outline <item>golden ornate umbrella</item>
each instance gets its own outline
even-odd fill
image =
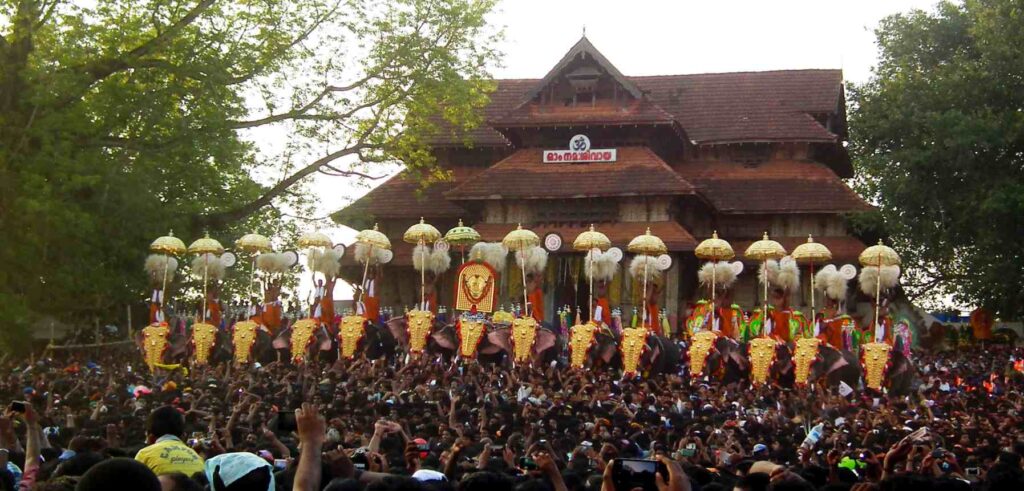
[[[171,229],[167,236],[160,237],[153,241],[150,246],[150,250],[155,253],[162,254],[166,256],[178,256],[185,254],[187,251],[185,244],[179,238],[175,237]],[[160,294],[160,307],[162,311],[165,302],[167,277],[169,261],[169,257],[164,262],[164,269],[162,287]]]
[[[465,263],[465,248],[474,244],[481,240],[481,236],[476,230],[471,227],[465,226],[462,219],[460,219],[457,226],[449,230],[444,237],[445,241],[451,245],[458,246],[462,254],[462,263]]]
[[[667,253],[667,248],[664,242],[658,237],[652,234],[649,226],[644,234],[636,237],[627,246],[628,251],[638,254],[642,254],[651,256],[655,256]]]
[[[694,251],[696,256],[701,259],[713,261],[729,260],[736,256],[731,244],[720,238],[714,230],[712,237],[701,242]]]
[[[235,247],[238,250],[252,255],[252,260],[250,278],[250,292],[251,296],[255,297],[255,280],[254,280],[256,265],[256,259],[258,255],[272,250],[270,239],[258,233],[249,233],[236,240]]]
[[[235,242],[235,248],[240,251],[253,254],[256,254],[268,252],[272,250],[270,239],[260,234],[254,233],[251,233],[244,235]]]
[[[814,264],[828,261],[832,259],[832,255],[828,248],[822,244],[814,241],[812,236],[808,235],[807,242],[799,245],[794,249],[791,255],[797,262],[806,262],[809,264],[811,293],[811,319],[812,325],[816,325],[815,302],[815,283]]]
[[[324,233],[317,231],[302,233],[297,242],[297,246],[300,248],[311,248],[316,247],[329,248],[334,246],[333,241]]]
[[[204,254],[208,253],[218,255],[224,253],[224,248],[217,240],[210,238],[208,231],[204,236],[205,237],[195,240],[188,248],[188,252],[195,254]]]
[[[765,231],[762,239],[751,244],[744,253],[745,258],[761,261],[763,263],[765,271],[764,286],[764,318],[767,319],[769,313],[768,306],[768,287],[769,285],[767,267],[767,260],[779,260],[786,255],[785,249],[777,242],[770,239],[767,231]]]
[[[188,252],[203,256],[205,264],[204,269],[202,306],[202,315],[201,322],[206,322],[207,318],[207,295],[209,254],[221,255],[224,251],[224,247],[214,239],[210,238],[208,231],[203,237],[195,241],[188,247]]]
[[[897,266],[901,264],[901,259],[894,249],[883,244],[880,238],[878,244],[869,247],[862,252],[859,257],[860,263],[864,266],[874,266],[878,267],[885,266]]]
[[[367,244],[369,248],[362,281],[359,296],[356,300],[357,304],[361,300],[365,287],[370,263],[373,256],[373,247],[389,250],[391,249],[391,244],[387,236],[382,233],[378,230],[378,225],[374,224],[373,228],[363,230],[356,235],[356,242]]]
[[[440,238],[440,232],[432,225],[425,223],[424,219],[422,216],[420,221],[407,229],[403,236],[404,242],[425,246],[421,251],[421,298],[420,309],[427,310],[425,303],[425,289],[426,253],[426,244],[432,244]]]
[[[898,254],[891,248],[883,244],[880,238],[878,244],[869,247],[862,252],[859,257],[860,263],[864,266],[876,267],[879,269],[876,284],[876,298],[874,326],[878,329],[880,302],[881,274],[881,268],[887,266],[897,266],[901,264],[901,260]]]
[[[718,261],[732,259],[735,255],[733,248],[728,242],[718,237],[717,231],[713,231],[712,237],[701,242],[694,251],[698,258],[711,261],[715,269]],[[710,324],[712,331],[714,328],[716,308],[715,302],[716,298],[717,268],[712,271],[712,282],[711,303]]]
[[[573,248],[578,251],[586,251],[588,255],[590,272],[589,279],[589,300],[588,304],[589,310],[588,316],[593,320],[594,311],[593,300],[593,278],[594,274],[593,267],[593,255],[592,250],[597,249],[603,252],[611,247],[611,241],[605,234],[596,231],[592,223],[589,229],[579,234],[573,243]]]
[[[627,247],[628,251],[642,255],[655,256],[667,253],[667,248],[662,239],[652,234],[649,226],[643,235],[638,236],[631,240]],[[640,317],[646,321],[647,317],[647,298],[646,294],[648,279],[647,281],[649,261],[644,261],[643,302],[643,315]],[[655,319],[649,319],[653,323]]]
[[[540,240],[536,233],[527,229],[523,229],[522,225],[518,224],[516,229],[508,233],[504,238],[502,242],[507,249],[524,255],[521,265],[524,300],[524,308],[525,316],[530,317],[525,268],[526,264],[525,251],[532,247],[539,245]]]
[[[179,256],[185,253],[187,249],[184,243],[179,238],[175,237],[172,229],[167,236],[163,236],[158,238],[151,243],[150,248],[152,252],[170,256],[171,255]]]

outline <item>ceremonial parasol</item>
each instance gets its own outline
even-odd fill
[[[421,298],[420,309],[427,310],[425,303],[425,288],[426,254],[426,244],[434,242],[440,238],[440,232],[432,225],[425,223],[424,218],[421,216],[420,222],[408,228],[402,237],[405,242],[424,246],[421,250]]]
[[[296,242],[298,248],[307,248],[307,259],[310,263],[309,266],[310,270],[314,304],[318,302],[318,287],[316,283],[316,271],[312,264],[316,255],[326,249],[333,247],[333,240],[324,233],[317,231],[303,233]],[[310,305],[310,316],[314,316],[315,305]]]
[[[876,293],[875,318],[874,324],[877,328],[879,320],[881,277],[881,268],[887,266],[898,266],[902,263],[899,255],[891,248],[883,244],[880,238],[878,244],[867,248],[860,254],[859,259],[862,266],[871,266],[879,268],[878,278],[876,282]]]
[[[164,262],[164,268],[162,286],[160,294],[160,307],[163,308],[165,300],[168,268],[170,256],[179,256],[185,253],[187,249],[184,243],[179,238],[175,237],[171,229],[167,236],[163,236],[158,238],[151,243],[150,248],[152,252],[165,255],[167,258]]]
[[[480,234],[474,229],[464,225],[463,220],[460,218],[458,225],[447,232],[444,237],[445,241],[452,245],[458,246],[462,254],[462,262],[465,263],[465,248],[474,244],[481,240]]]
[[[272,250],[270,239],[258,233],[251,233],[244,235],[235,242],[235,247],[238,251],[250,254],[252,255],[252,264],[250,276],[250,295],[255,298],[254,286],[255,282],[254,278],[256,266],[256,258],[261,254]]]
[[[808,262],[810,270],[811,298],[811,319],[812,325],[816,325],[817,321],[815,311],[815,284],[814,263],[822,263],[831,260],[832,255],[828,248],[822,244],[815,242],[812,236],[808,235],[807,242],[799,245],[794,249],[791,255],[797,262]]]
[[[207,322],[207,290],[209,266],[209,258],[208,254],[214,254],[219,255],[224,252],[224,248],[219,242],[214,239],[210,238],[208,231],[204,237],[196,240],[188,247],[188,252],[204,256],[204,271],[202,307],[202,315],[201,322]]]
[[[586,251],[589,259],[589,290],[590,288],[588,306],[589,310],[588,314],[592,320],[594,315],[593,294],[593,275],[594,277],[593,265],[594,249],[598,250],[602,252],[606,251],[611,247],[611,243],[608,237],[604,234],[596,231],[592,223],[589,229],[579,234],[573,243],[574,250],[581,251]]]
[[[769,279],[767,267],[767,260],[779,260],[786,255],[785,249],[777,242],[770,239],[767,231],[765,231],[762,239],[751,244],[744,253],[744,258],[761,261],[765,270],[764,277],[764,308],[763,315],[766,320],[768,315],[768,293]]]
[[[333,241],[324,233],[317,231],[305,233],[298,238],[297,245],[300,248],[313,248],[317,247],[324,248],[328,248],[333,247]]]
[[[523,255],[521,267],[523,284],[525,318],[530,316],[526,279],[526,251],[530,248],[539,245],[540,240],[537,234],[527,229],[523,229],[521,224],[518,224],[516,229],[508,233],[504,238],[502,242],[507,249]]]
[[[712,331],[714,328],[716,306],[715,302],[716,298],[717,264],[719,261],[732,259],[735,255],[733,248],[728,242],[718,237],[717,231],[713,231],[712,237],[701,242],[695,250],[695,255],[700,259],[712,261],[714,269],[712,271],[711,309],[710,320],[710,324]]]
[[[365,288],[369,265],[373,256],[373,248],[378,248],[386,250],[391,250],[391,245],[390,241],[384,233],[379,232],[377,223],[373,228],[364,230],[358,233],[356,237],[356,242],[367,244],[369,248],[367,255],[363,278],[361,285],[359,298],[355,299],[357,303],[361,301]]]
[[[667,253],[667,248],[662,239],[652,234],[649,226],[643,235],[638,236],[631,240],[627,247],[627,251],[637,254],[651,256],[655,256]],[[647,290],[648,262],[644,260],[643,303],[643,314],[641,318],[646,320],[647,316],[647,299],[646,292]]]

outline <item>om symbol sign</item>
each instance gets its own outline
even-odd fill
[[[580,134],[573,137],[570,141],[570,150],[579,152],[583,152],[589,150],[591,145],[589,138],[585,135]]]

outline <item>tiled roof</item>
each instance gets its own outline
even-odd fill
[[[468,139],[474,146],[505,146],[509,144],[505,137],[488,125],[486,122],[499,117],[518,105],[523,95],[537,83],[538,79],[502,79],[495,80],[496,90],[490,94],[490,103],[483,108],[483,115],[484,123],[464,134],[447,129],[427,140],[433,146],[463,146],[463,139]]]
[[[405,173],[396,175],[332,216],[335,221],[358,228],[364,228],[372,224],[376,220],[424,215],[433,218],[459,218],[466,215],[466,210],[445,198],[444,193],[450,190],[463,180],[483,170],[482,168],[459,168],[452,169],[452,180],[439,182],[423,187],[418,181],[409,179]]]
[[[675,115],[691,140],[700,143],[763,141],[835,141],[835,136],[817,122],[810,114],[835,112],[839,107],[842,84],[841,70],[784,70],[776,71],[637,77],[632,79],[648,93],[650,98],[668,112]]]
[[[594,105],[588,104],[572,107],[558,105],[542,106],[526,104],[489,122],[496,127],[509,127],[522,125],[537,126],[549,126],[569,124],[670,124],[675,122],[675,118],[652,101],[646,99],[642,99],[623,104],[610,101],[601,101]]]
[[[730,162],[689,162],[673,166],[677,173],[694,185],[697,189],[720,213],[768,213],[785,212],[818,213],[861,211],[873,209],[870,205],[854,192],[828,167],[820,163],[800,161],[774,161],[751,166]]]
[[[768,141],[834,142],[837,137],[816,121],[811,115],[835,112],[841,107],[842,73],[839,69],[794,70],[630,77],[626,77],[647,94],[648,101],[642,109],[643,121],[652,121],[652,117],[662,111],[676,121],[693,141],[699,143],[761,142]],[[512,122],[521,125],[524,115],[536,115],[538,124],[546,124],[543,115],[525,108],[515,111],[524,96],[541,81],[534,79],[497,80],[497,88],[484,112],[485,121],[500,124]],[[466,135],[478,146],[507,145],[506,139],[485,124]],[[585,105],[571,109],[554,109],[554,114],[578,113],[581,118],[594,118],[593,110]],[[435,138],[432,143],[439,145],[461,145],[461,138],[446,133]],[[628,112],[619,112],[622,118],[637,117]],[[602,118],[616,115],[605,111]],[[595,119],[597,125],[609,122]]]
[[[860,254],[867,246],[857,238],[848,236],[822,237],[815,236],[814,240],[826,246],[832,254],[833,258],[832,263],[843,261],[856,261]],[[792,252],[795,247],[808,241],[806,236],[796,237],[781,237],[771,236],[772,240],[779,242],[788,252]],[[747,240],[729,240],[739,259],[743,259],[741,254],[755,241],[761,239],[751,239]]]
[[[618,151],[617,161],[613,163],[567,164],[542,164],[542,149],[522,149],[484,171],[464,181],[444,196],[456,200],[481,199],[522,199],[575,198],[605,196],[668,195],[693,194],[693,186],[675,172],[651,150],[645,147],[620,147]]]
[[[678,252],[685,251],[692,251],[697,244],[693,236],[679,223],[670,221],[660,222],[643,223],[635,222],[621,222],[597,224],[596,229],[608,236],[614,247],[620,247],[625,253],[627,244],[635,237],[644,234],[649,226],[652,233],[662,239],[670,251]],[[558,233],[562,239],[562,251],[572,251],[572,241],[581,233],[589,228],[589,224],[585,226],[572,226],[539,224],[528,228],[538,234],[542,240],[548,233]],[[480,233],[483,240],[492,242],[501,241],[507,233],[515,229],[516,224],[500,224],[482,223],[473,226]]]

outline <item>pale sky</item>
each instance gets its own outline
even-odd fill
[[[492,70],[496,78],[541,78],[580,37],[585,25],[587,37],[624,75],[656,75],[780,69],[841,68],[847,81],[863,82],[868,79],[877,56],[873,31],[880,19],[891,14],[916,9],[932,10],[936,0],[862,0],[858,1],[818,0],[730,1],[610,0],[503,0],[490,21],[505,28],[505,39],[500,48],[504,53],[503,65]],[[365,194],[368,189],[351,187],[344,178],[319,176],[313,187],[319,198],[318,216],[326,215]],[[341,227],[322,229],[338,242],[351,243],[356,231]],[[339,284],[335,298],[351,298],[351,289]]]

